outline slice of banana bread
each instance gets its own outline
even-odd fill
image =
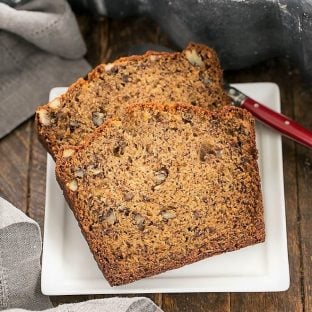
[[[226,252],[264,241],[265,236],[261,193],[255,141],[254,120],[248,112],[240,108],[226,107],[212,112],[198,107],[179,104],[173,105],[152,104],[148,105],[135,105],[129,108],[123,118],[109,120],[99,128],[79,147],[66,147],[62,153],[64,157],[57,157],[56,175],[59,182],[96,260],[105,277],[111,285],[120,285],[186,265],[207,257]]]
[[[211,109],[216,108],[230,102],[222,88],[222,73],[216,53],[211,49],[205,46],[191,43],[182,53],[169,53],[149,52],[142,56],[133,56],[120,59],[112,64],[100,65],[90,72],[86,80],[80,79],[69,88],[68,92],[46,105],[38,107],[36,113],[37,131],[41,142],[54,157],[59,149],[64,144],[78,145],[88,134],[92,132],[107,119],[118,114],[125,105],[131,103],[143,103],[154,102],[158,103],[183,102]]]

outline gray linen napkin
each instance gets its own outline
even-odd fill
[[[9,309],[8,312],[27,311],[21,309],[38,310],[52,308],[45,311],[54,312],[66,312],[70,311],[75,312],[86,311],[95,312],[99,311],[106,312],[162,312],[150,299],[142,297],[124,298],[112,298],[93,300],[80,303],[61,305],[53,309],[51,303],[47,296],[42,295],[40,288],[40,273],[41,269],[40,264],[41,248],[41,236],[38,224],[8,202],[0,197],[0,310]]]
[[[86,52],[86,48],[80,33],[75,17],[68,4],[65,0],[33,0],[12,8],[0,2],[0,139],[33,114],[36,106],[45,103],[50,89],[57,86],[66,86],[85,74],[90,70],[90,66],[82,57]]]
[[[0,197],[0,310],[13,307],[20,307],[28,309],[37,309],[41,310],[47,308],[52,307],[48,297],[41,294],[40,285],[40,278],[41,234],[38,224],[8,202]]]
[[[55,308],[44,310],[47,312],[162,312],[162,310],[153,303],[150,299],[142,297],[124,298],[112,298],[92,300],[80,303],[71,304],[67,304],[61,305]],[[6,312],[22,312],[27,310],[19,309],[11,309]]]

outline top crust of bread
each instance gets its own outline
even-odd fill
[[[155,52],[150,51],[141,56],[124,57],[111,64],[101,64],[91,71],[85,79],[81,78],[71,85],[66,93],[45,105],[38,107],[36,114],[36,125],[39,139],[54,158],[63,145],[78,145],[91,133],[106,120],[120,114],[127,105],[134,103],[177,103],[181,102],[203,107],[212,110],[230,103],[229,99],[222,88],[222,72],[215,50],[200,44],[190,43],[185,50],[179,53]]]

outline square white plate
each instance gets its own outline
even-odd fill
[[[81,233],[77,223],[71,211],[67,206],[61,190],[56,181],[54,171],[54,162],[48,154],[47,169],[45,219],[41,282],[42,292],[47,295],[98,294],[190,292],[246,292],[269,291],[282,291],[289,288],[289,272],[287,246],[283,178],[281,136],[257,122],[256,130],[260,172],[262,180],[262,188],[265,213],[266,242],[235,251],[212,257],[176,270],[170,271],[123,286],[111,287],[103,277]],[[248,95],[280,112],[280,97],[278,85],[271,83],[248,83],[234,85]],[[50,94],[50,100],[66,90],[66,88],[53,88]]]

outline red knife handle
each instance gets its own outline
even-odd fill
[[[243,102],[241,106],[249,111],[258,119],[268,125],[277,130],[284,135],[312,149],[312,131],[309,130],[303,127],[296,122],[282,114],[279,113],[259,103],[252,99],[247,97]]]

